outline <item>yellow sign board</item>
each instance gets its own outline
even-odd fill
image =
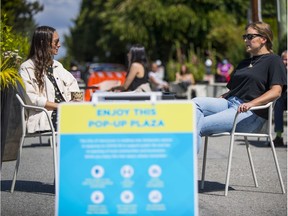
[[[172,102],[159,101],[156,103],[142,102],[101,103],[101,101],[95,105],[88,103],[65,103],[60,105],[59,114],[61,116],[59,124],[59,133],[110,133],[111,131],[119,133],[125,132],[134,133],[145,132],[156,133],[163,132],[167,133],[172,132],[179,132],[194,131],[195,123],[195,119],[193,118],[195,110],[192,102]],[[170,117],[177,114],[177,118],[172,118]]]

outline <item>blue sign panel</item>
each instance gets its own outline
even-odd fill
[[[188,131],[180,129],[167,132],[125,132],[117,133],[117,130],[106,133],[99,132],[93,133],[68,133],[60,133],[59,140],[59,176],[57,193],[56,214],[60,216],[99,215],[150,215],[157,216],[178,215],[185,216],[198,215],[196,161],[195,134],[191,128],[196,128],[190,126]],[[193,113],[192,105],[188,105]],[[162,117],[164,126],[166,119]]]

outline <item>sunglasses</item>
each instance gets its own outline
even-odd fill
[[[54,40],[53,41],[54,45],[57,46],[60,42],[60,40],[58,39]]]
[[[250,40],[251,40],[258,36],[259,37],[264,37],[262,35],[258,34],[245,34],[243,35],[242,36],[243,40],[247,39]]]

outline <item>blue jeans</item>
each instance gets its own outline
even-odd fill
[[[243,101],[236,97],[231,97],[227,100],[222,98],[196,97],[191,100],[196,104],[196,115],[198,139],[197,143],[198,153],[201,145],[201,137],[204,136],[214,134],[214,133],[229,132],[232,130],[234,118],[237,111],[239,105],[243,103]],[[260,117],[251,111],[246,111],[248,112],[240,113],[238,116],[236,131],[241,132],[255,132],[260,131],[262,127],[266,120],[264,118]]]
[[[287,110],[287,93],[285,93],[279,98],[277,100],[274,107],[274,115],[275,129],[274,127],[275,132],[283,132],[283,114],[284,110]]]

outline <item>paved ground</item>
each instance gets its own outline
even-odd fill
[[[253,186],[253,181],[243,140],[238,140],[234,148],[230,184],[230,188],[227,198],[223,194],[228,150],[227,146],[228,138],[212,138],[208,151],[208,155],[206,177],[206,186],[205,190],[199,192],[199,215],[204,216],[236,216],[240,215],[247,216],[251,215],[256,216],[281,216],[287,215],[287,195],[281,193],[280,187],[271,151],[271,149],[265,146],[265,142],[251,141],[251,148],[259,185],[258,189]],[[53,183],[54,179],[52,163],[52,149],[47,145],[40,146],[36,144],[37,140],[30,139],[26,141],[15,190],[13,194],[9,192],[15,164],[15,162],[5,162],[2,164],[1,183],[1,215],[6,216],[47,216],[54,215],[54,204],[55,200],[54,187]],[[276,148],[285,186],[287,189],[287,148]],[[199,173],[199,177],[202,164],[202,152],[200,152],[198,161]]]

